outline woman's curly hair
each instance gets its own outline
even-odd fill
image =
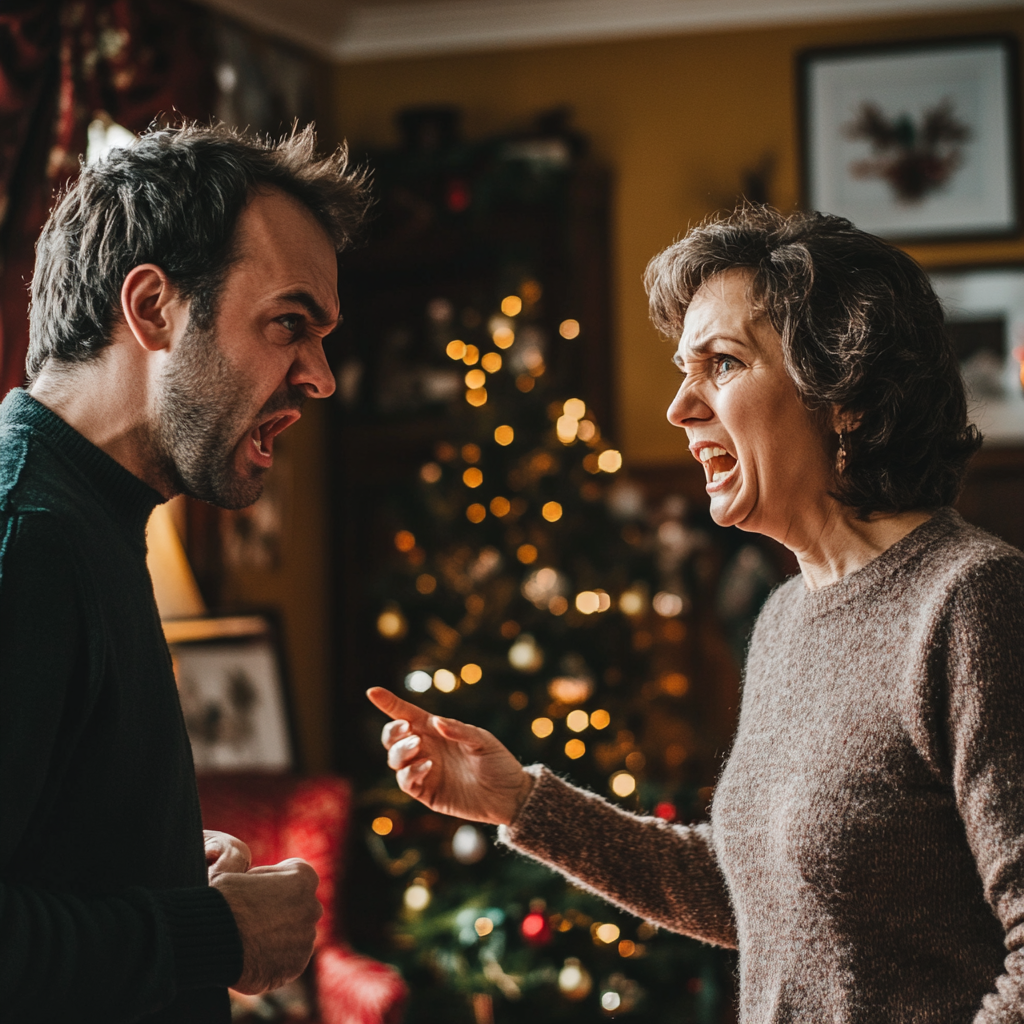
[[[652,320],[661,332],[678,338],[689,303],[704,282],[729,269],[751,270],[755,313],[765,317],[781,337],[785,365],[805,405],[828,421],[834,408],[860,418],[857,427],[848,433],[846,467],[836,478],[834,496],[865,519],[872,515],[941,507],[957,500],[969,461],[982,442],[978,429],[968,422],[965,388],[942,308],[924,270],[904,252],[884,240],[856,229],[846,218],[816,213],[783,214],[769,207],[744,203],[732,212],[711,218],[651,260],[645,275]]]

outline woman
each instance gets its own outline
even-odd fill
[[[904,253],[838,218],[747,208],[703,225],[654,259],[646,274],[653,318],[663,331],[680,337],[675,359],[684,377],[668,413],[705,469],[714,520],[775,538],[795,553],[802,573],[776,589],[760,615],[750,644],[738,734],[715,793],[709,824],[686,827],[630,814],[538,767],[524,768],[489,732],[426,714],[378,687],[370,698],[393,718],[382,737],[402,789],[440,812],[500,825],[501,841],[548,864],[632,912],[670,929],[740,950],[743,1024],[770,1022],[1024,1022],[1024,554],[967,524],[950,508],[980,437],[967,422],[963,386],[938,302],[923,271]]]

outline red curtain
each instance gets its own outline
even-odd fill
[[[178,114],[205,119],[211,115],[215,94],[208,17],[199,7],[175,0],[30,0],[5,4],[0,16],[0,397],[23,382],[28,338],[27,309],[35,241],[57,193],[77,176],[80,156],[85,153],[87,126],[99,110],[132,131],[139,132],[155,119],[171,120]]]

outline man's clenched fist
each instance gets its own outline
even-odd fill
[[[233,987],[242,993],[255,995],[291,981],[302,973],[312,955],[316,924],[324,911],[315,896],[319,878],[309,863],[297,858],[292,858],[271,866],[255,867],[244,873],[222,873],[213,878],[212,883],[225,897],[234,916],[243,944],[243,973]]]

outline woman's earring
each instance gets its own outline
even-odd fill
[[[839,444],[836,461],[836,471],[838,475],[842,475],[845,470],[848,456],[847,437],[847,431],[843,428],[839,433]]]

